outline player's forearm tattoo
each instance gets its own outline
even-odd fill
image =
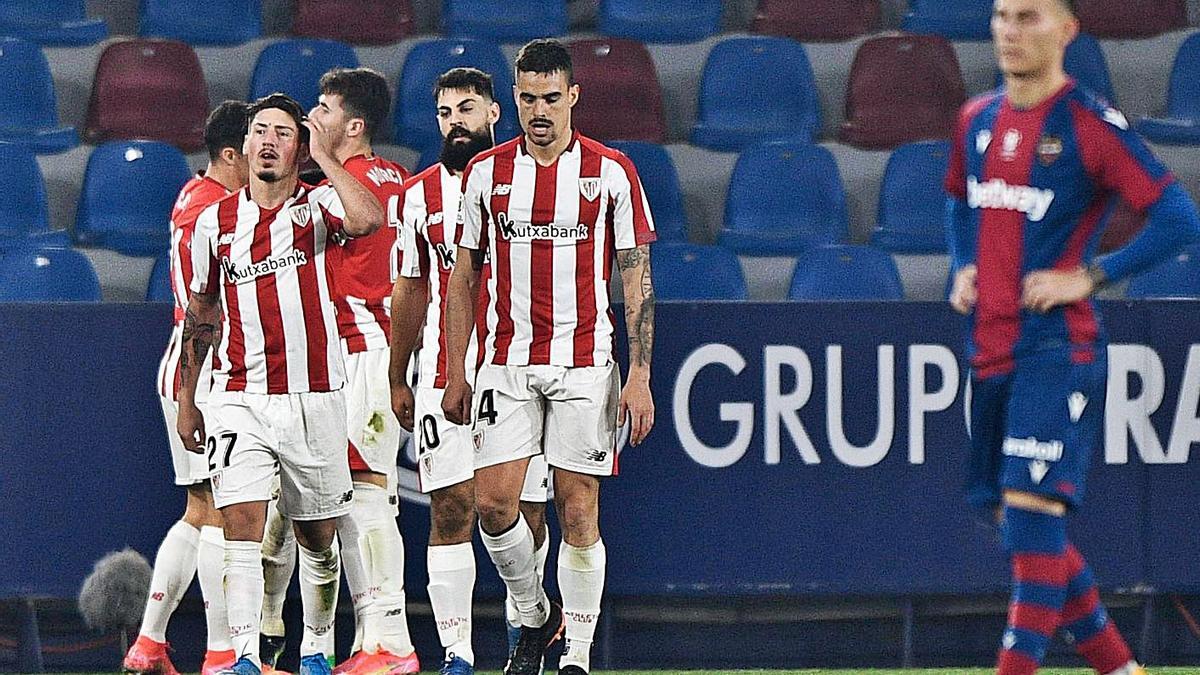
[[[194,365],[199,365],[207,355],[212,345],[220,340],[220,326],[212,321],[200,321],[190,306],[185,315],[182,332],[183,347],[180,354],[180,369],[189,369]],[[190,356],[187,348],[190,342],[192,350]]]
[[[643,249],[648,250],[648,246],[641,246],[637,248],[619,251],[617,257],[618,268],[622,272],[636,268],[643,261]]]
[[[633,249],[619,252],[617,258],[619,268],[622,272],[631,271],[629,278],[624,279],[626,283],[633,282],[637,284],[636,293],[626,292],[626,323],[629,336],[631,365],[646,367],[650,366],[654,337],[656,300],[652,280],[648,245],[644,245]]]

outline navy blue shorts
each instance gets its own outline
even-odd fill
[[[1102,448],[1107,371],[1103,346],[1096,349],[1093,363],[1073,364],[1068,353],[1058,350],[1038,352],[1020,359],[1012,372],[981,379],[972,378],[971,419],[971,453],[967,488],[969,501],[974,505],[984,507],[998,505],[1004,489],[1040,494],[1077,508],[1084,496],[1086,475],[1092,454]]]

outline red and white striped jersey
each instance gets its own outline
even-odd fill
[[[486,281],[485,362],[500,365],[536,365],[581,366],[604,365],[612,360],[614,326],[608,289],[615,252],[654,242],[656,235],[648,204],[633,163],[624,155],[576,132],[568,149],[550,166],[540,166],[525,150],[523,136],[478,155],[465,170],[459,246],[488,252],[492,273]]]
[[[216,180],[197,174],[183,186],[173,207],[170,221],[171,243],[169,264],[171,288],[174,301],[174,329],[160,365],[157,377],[158,394],[175,402],[180,384],[179,359],[181,344],[181,329],[185,315],[192,275],[192,264],[189,253],[196,221],[200,213],[210,205],[229,194],[229,190]],[[199,389],[207,389],[210,363],[206,361],[202,371]],[[202,400],[206,392],[197,391],[198,400]]]
[[[344,385],[345,375],[331,290],[333,280],[324,255],[334,236],[342,233],[344,208],[333,187],[298,184],[293,195],[278,207],[265,210],[251,200],[248,187],[224,198],[204,211],[198,218],[191,251],[194,274],[191,290],[197,293],[220,292],[224,312],[222,338],[216,349],[213,391],[240,391],[272,394],[335,391]]]
[[[390,299],[395,271],[398,266],[396,241],[399,224],[399,206],[403,193],[403,184],[409,175],[404,167],[377,156],[358,155],[347,160],[343,166],[378,199],[385,212],[388,225],[365,237],[346,240],[328,250],[330,267],[334,272],[336,283],[335,306],[337,311],[338,329],[347,353],[388,348],[390,333]]]
[[[419,358],[418,385],[442,389],[447,385],[445,315],[448,280],[455,264],[457,225],[461,196],[462,180],[438,163],[406,181],[399,242],[401,254],[400,275],[409,278],[428,279],[430,300],[428,305]],[[467,380],[472,382],[478,350],[476,340],[469,340],[466,361]]]

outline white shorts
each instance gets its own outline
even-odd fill
[[[352,471],[369,471],[387,476],[388,489],[398,513],[398,500],[395,496],[397,485],[397,463],[398,453],[408,434],[400,425],[392,410],[388,372],[390,349],[377,349],[345,355],[345,365],[347,374],[346,401],[350,467]]]
[[[483,365],[477,374],[474,401],[473,427],[476,469],[543,454],[549,467],[590,475],[608,476],[617,474],[616,421],[620,392],[620,377],[615,362],[604,366],[588,367]]]
[[[181,486],[198,485],[209,479],[210,468],[207,453],[197,453],[186,451],[177,430],[178,403],[168,398],[160,396],[160,402],[166,426],[174,473],[174,484]],[[207,424],[208,418],[208,407],[205,402],[197,401],[197,406],[200,410]]]
[[[239,392],[213,392],[209,400],[209,416],[206,420],[209,452],[213,454],[215,470],[211,473],[215,506],[219,508],[239,503],[270,500],[273,495],[273,480],[279,475],[279,512],[294,520],[319,520],[348,514],[353,498],[353,490],[346,455],[346,413],[343,391],[290,394],[254,394]]]
[[[415,392],[415,429],[418,452],[418,481],[420,490],[425,494],[472,479],[474,475],[475,448],[470,427],[451,423],[445,417],[441,406],[444,390],[430,387],[418,387]],[[547,463],[543,454],[531,457],[520,501],[543,503],[547,501],[549,484]]]

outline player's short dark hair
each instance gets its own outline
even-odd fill
[[[1070,12],[1074,16],[1078,16],[1078,5],[1077,0],[1059,0]]]
[[[386,80],[378,71],[364,67],[350,69],[336,68],[324,74],[319,81],[320,93],[326,95],[339,95],[342,99],[342,105],[350,117],[363,119],[365,125],[367,136],[373,139],[377,130],[386,119],[390,108],[391,99]]]
[[[250,104],[247,115],[247,125],[245,133],[249,132],[249,125],[257,114],[265,110],[272,109],[281,110],[290,116],[296,123],[298,130],[300,143],[307,144],[309,140],[309,130],[303,123],[306,118],[305,112],[296,100],[284,93],[276,92],[260,98]]]
[[[456,67],[442,74],[437,80],[433,89],[433,93],[435,102],[443,91],[448,90],[470,91],[490,101],[495,101],[492,76],[478,69],[469,67]]]
[[[226,100],[216,107],[209,115],[206,121],[204,138],[206,147],[210,160],[219,159],[222,149],[231,148],[241,152],[247,129],[249,105],[245,102],[233,100]]]
[[[531,41],[523,46],[518,53],[515,64],[515,70],[518,75],[523,72],[548,75],[557,72],[561,72],[565,74],[569,84],[574,84],[572,59],[566,47],[556,39],[546,38]]]

